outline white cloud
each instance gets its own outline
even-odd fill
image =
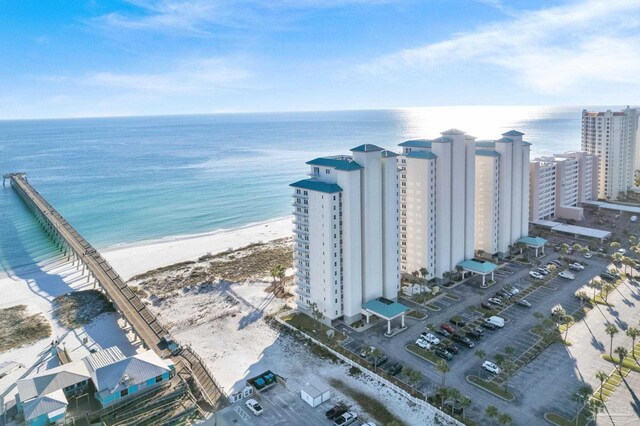
[[[497,65],[513,72],[518,79],[528,86],[545,93],[560,93],[582,82],[588,81],[638,84],[640,68],[640,4],[637,0],[585,0],[543,10],[523,12],[507,21],[488,24],[474,31],[457,34],[446,40],[415,48],[405,49],[376,59],[358,67],[359,72],[367,74],[394,74],[407,69],[425,69],[463,63],[480,63]]]
[[[158,73],[128,73],[98,72],[83,79],[84,84],[94,86],[103,86],[152,92],[173,93],[185,93],[222,90],[229,89],[247,80],[251,74],[247,69],[238,65],[244,61],[242,59],[208,58],[182,62],[170,70]]]

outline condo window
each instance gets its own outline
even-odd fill
[[[128,389],[125,389],[120,392],[120,397],[124,397],[128,395]]]

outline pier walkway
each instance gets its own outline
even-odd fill
[[[64,250],[69,259],[86,269],[89,277],[95,279],[107,297],[129,325],[134,333],[147,348],[151,349],[163,358],[172,357],[177,370],[187,369],[200,389],[204,402],[214,410],[226,405],[227,401],[213,377],[200,358],[189,348],[179,355],[171,356],[165,338],[170,339],[169,334],[142,302],[131,290],[95,248],[88,242],[29,184],[25,173],[3,174],[3,186],[6,180],[10,180],[11,185],[60,249]]]

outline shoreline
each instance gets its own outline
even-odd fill
[[[204,255],[220,253],[229,249],[236,249],[259,241],[265,242],[290,236],[292,231],[292,217],[282,217],[266,221],[249,224],[237,228],[223,229],[197,234],[166,237],[160,239],[112,246],[100,251],[105,258],[125,282],[132,277],[148,271],[180,262],[195,260]]]

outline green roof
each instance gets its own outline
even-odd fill
[[[426,139],[417,139],[413,140],[408,140],[399,144],[399,146],[404,147],[428,148],[431,148],[432,144],[430,140]]]
[[[299,188],[327,193],[332,193],[341,192],[342,188],[338,185],[315,180],[311,179],[306,179],[290,184],[291,187]]]
[[[383,151],[384,149],[375,145],[371,144],[364,144],[362,145],[361,145],[351,149],[352,152],[368,152]]]
[[[501,157],[501,154],[496,151],[492,150],[476,150],[476,155],[482,156]]]
[[[502,136],[523,136],[524,134],[524,133],[514,130],[512,130],[502,134]]]
[[[385,319],[393,319],[409,310],[410,308],[400,303],[392,301],[388,299],[382,298],[376,298],[378,299],[371,300],[363,304],[362,308],[375,314]]]
[[[528,246],[536,247],[540,247],[544,246],[547,242],[547,240],[540,237],[532,237],[529,236],[521,238],[516,242],[522,243]]]
[[[321,157],[307,162],[306,164],[311,165],[315,165],[336,168],[334,169],[347,171],[358,170],[363,169],[360,165],[354,161],[352,161],[341,159],[325,157]]]
[[[386,150],[382,152],[382,156],[385,158],[394,157],[396,157],[400,155],[392,151]]]
[[[473,259],[474,260],[466,260],[456,265],[466,270],[483,275],[493,272],[498,266],[490,262],[486,261],[477,260]]]
[[[495,141],[495,142],[512,143],[514,142],[514,140],[509,138],[504,137]]]
[[[428,151],[413,151],[406,154],[406,157],[410,158],[429,159],[436,159],[437,155],[432,152]]]

